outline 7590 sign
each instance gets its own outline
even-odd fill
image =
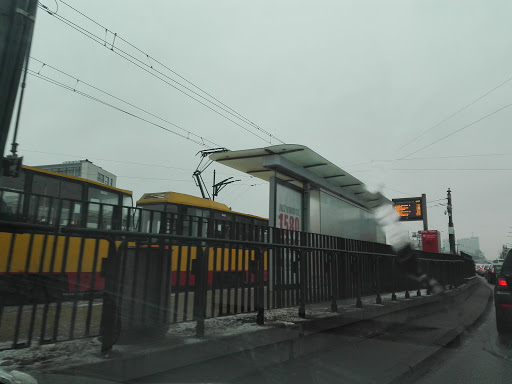
[[[299,217],[293,216],[295,215],[283,214],[282,213],[278,215],[279,224],[279,228],[294,231],[300,231],[300,221]]]

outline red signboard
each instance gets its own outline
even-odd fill
[[[422,250],[428,252],[439,253],[441,249],[441,241],[440,232],[436,230],[428,230],[424,231],[419,231],[422,237]]]

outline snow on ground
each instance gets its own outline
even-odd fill
[[[5,350],[0,353],[0,367],[6,371],[17,370],[25,372],[42,372],[63,365],[69,365],[100,362],[103,358],[100,353],[101,343],[97,338],[89,339],[77,340],[37,346],[26,348],[11,350]]]
[[[57,343],[12,350],[5,350],[0,353],[0,368],[9,371],[16,369],[26,372],[46,372],[66,366],[80,365],[100,362],[106,359],[111,358],[140,350],[140,345],[116,345],[110,355],[105,355],[100,352],[101,342],[98,337]],[[209,339],[237,335],[245,333],[258,331],[267,328],[283,328],[294,327],[299,323],[315,319],[335,316],[330,310],[330,303],[306,304],[306,319],[298,316],[298,307],[264,310],[264,326],[257,325],[255,312],[205,319],[205,340]],[[166,336],[155,343],[145,346],[145,348],[159,348],[163,346],[198,343],[204,340],[196,338],[196,321],[181,323],[171,324]],[[356,310],[354,298],[336,301],[340,313]],[[375,295],[362,298],[363,307],[370,305],[375,305]],[[381,297],[383,302],[391,302],[391,294],[383,294]],[[404,292],[397,292],[398,300],[404,300]],[[416,298],[416,291],[410,291],[411,299]],[[7,348],[11,345],[3,343],[0,348]],[[422,296],[426,296],[426,291],[422,290]]]

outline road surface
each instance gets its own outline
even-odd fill
[[[512,383],[512,336],[498,337],[495,326],[494,307],[492,301],[488,302],[490,286],[481,286],[464,305],[455,308],[447,307],[436,313],[419,316],[404,323],[392,320],[385,323],[361,322],[318,335],[335,341],[335,347],[257,370],[250,370],[242,375],[234,373],[240,367],[250,367],[258,357],[257,351],[232,358],[230,362],[212,360],[197,366],[186,367],[146,377],[137,381],[147,383],[187,383],[208,382],[248,384],[257,383],[379,383],[443,383],[447,382],[482,383]],[[477,302],[488,304],[482,317],[475,324],[475,309]],[[470,327],[444,348],[440,348],[466,327]]]

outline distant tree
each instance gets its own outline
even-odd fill
[[[502,247],[501,253],[500,251],[499,257],[500,259],[504,259],[510,249],[508,246],[504,245]]]

